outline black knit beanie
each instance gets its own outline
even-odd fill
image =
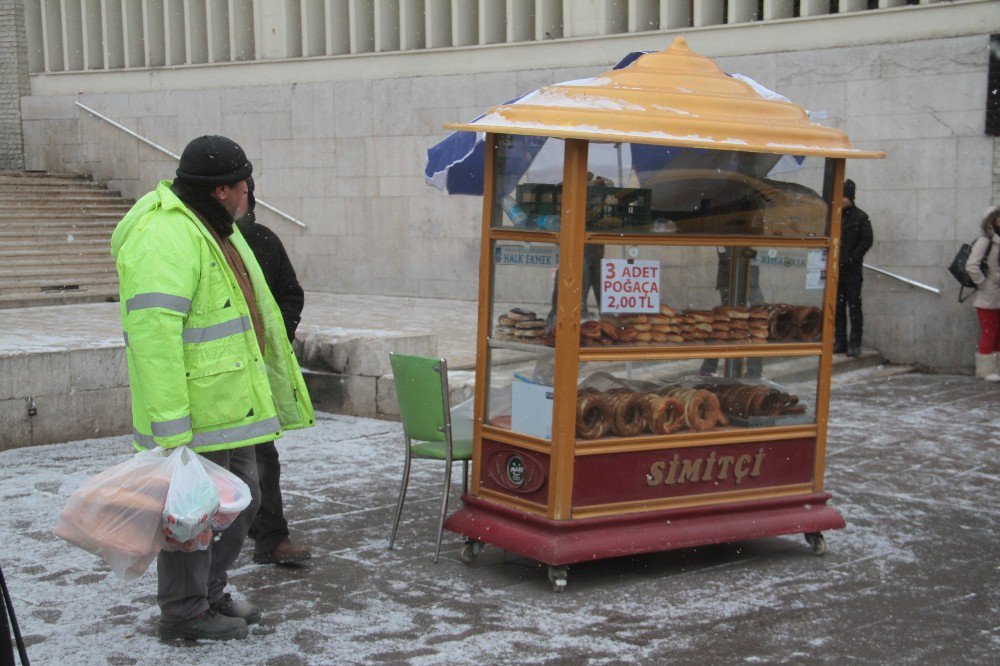
[[[215,135],[207,135],[191,140],[182,153],[176,175],[177,181],[203,186],[232,185],[242,180],[246,180],[252,173],[252,166],[241,147],[231,139]]]
[[[843,195],[849,199],[853,202],[855,200],[856,188],[856,183],[852,180],[848,179],[844,181],[843,191]]]

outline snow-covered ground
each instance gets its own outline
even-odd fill
[[[590,563],[571,567],[567,593],[551,593],[543,566],[488,548],[471,567],[458,561],[459,539],[447,533],[441,563],[432,563],[434,522],[440,490],[440,465],[417,461],[396,551],[385,548],[401,467],[400,426],[391,422],[323,415],[315,429],[291,433],[280,443],[285,497],[294,537],[314,550],[315,558],[301,569],[252,565],[249,546],[231,574],[235,591],[260,605],[265,618],[246,641],[162,644],[156,638],[155,572],[130,583],[118,581],[102,562],[52,536],[52,525],[67,496],[87,478],[130,455],[128,438],[116,437],[0,452],[0,556],[32,661],[38,664],[108,664],[569,663],[995,663],[1000,649],[1000,557],[995,541],[1000,525],[998,439],[1000,388],[960,376],[910,375],[860,378],[834,389],[826,485],[849,528],[827,534],[828,555],[815,558],[801,537],[786,537]]]

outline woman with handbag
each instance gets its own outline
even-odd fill
[[[975,377],[991,381],[1000,381],[1000,207],[993,207],[982,220],[981,227],[982,235],[974,241],[966,266],[966,271],[976,284],[977,289],[973,302],[977,312],[981,328],[981,335],[978,349],[975,359]]]

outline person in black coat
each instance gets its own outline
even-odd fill
[[[843,193],[838,291],[835,321],[835,330],[834,353],[846,353],[852,357],[860,356],[863,327],[862,305],[863,261],[865,255],[873,243],[873,233],[868,215],[854,204],[856,189],[854,181],[847,179],[844,183]],[[848,336],[848,318],[850,323],[850,331]]]
[[[311,551],[290,541],[287,521],[284,516],[280,484],[280,463],[277,450],[273,441],[255,446],[261,496],[260,508],[247,534],[255,541],[254,562],[264,564],[285,564],[311,558]],[[248,213],[236,223],[255,256],[282,315],[289,340],[294,340],[304,303],[304,293],[282,243],[272,230],[256,222],[253,179],[248,177]]]

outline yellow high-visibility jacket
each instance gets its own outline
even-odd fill
[[[189,446],[199,453],[232,448],[274,440],[285,430],[315,425],[313,408],[297,361],[286,336],[282,316],[251,250],[236,227],[229,240],[242,258],[251,279],[264,330],[265,352],[262,359],[244,295],[216,240],[192,211],[170,190],[170,181],[161,181],[157,189],[141,198],[118,224],[112,236],[112,249],[120,281],[120,300],[131,393],[135,443],[138,448]]]

